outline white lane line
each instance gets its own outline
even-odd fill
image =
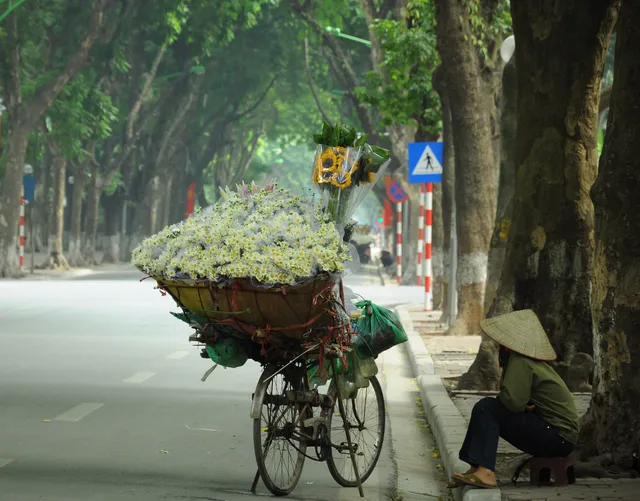
[[[157,373],[143,371],[134,374],[128,378],[123,380],[124,383],[128,383],[139,384],[144,382],[154,376]]]
[[[167,356],[166,358],[172,360],[176,360],[181,359],[185,357],[189,354],[189,351],[176,351]]]
[[[0,468],[1,468],[7,465],[12,462],[13,462],[13,459],[5,458],[0,458]]]
[[[103,407],[104,403],[81,403],[56,417],[54,420],[55,421],[77,422],[91,413]]]

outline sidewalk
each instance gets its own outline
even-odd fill
[[[458,459],[458,453],[464,438],[473,405],[482,398],[495,392],[456,391],[457,379],[467,371],[475,358],[480,344],[480,336],[467,336],[453,337],[444,335],[444,326],[438,323],[440,312],[425,313],[419,305],[405,305],[396,309],[409,338],[407,348],[413,370],[418,382],[426,415],[438,442],[447,476],[451,476],[454,471],[465,471],[469,466]],[[521,476],[516,486],[509,482],[516,464],[523,454],[509,444],[501,440],[498,449],[498,463],[496,468],[500,489],[482,490],[468,487],[452,490],[454,499],[468,501],[549,501],[580,500],[587,501],[606,500],[635,501],[640,499],[640,480],[618,480],[578,479],[577,484],[563,488],[530,486],[527,469]],[[591,394],[576,392],[575,397],[578,411],[582,416],[588,408]]]
[[[53,269],[37,269],[41,265],[48,259],[48,254],[40,252],[34,254],[34,272],[31,273],[31,255],[25,255],[25,260],[24,275],[14,280],[26,281],[72,280],[85,276],[103,273],[116,272],[133,269],[130,263],[110,263],[87,267],[73,267],[69,270]],[[100,261],[102,258],[102,252],[96,252],[96,258]],[[0,279],[1,280],[12,280],[14,279]]]

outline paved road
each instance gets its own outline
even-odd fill
[[[216,370],[205,384],[199,380],[209,365],[187,341],[191,330],[168,314],[174,308],[170,298],[161,296],[150,281],[140,283],[136,271],[120,270],[70,281],[0,281],[0,501],[175,500],[243,501],[256,498],[248,492],[255,472],[249,404],[261,368],[251,362],[237,370]],[[441,486],[430,452],[434,445],[416,423],[413,381],[408,377],[403,349],[394,349],[381,360],[382,379],[387,389],[391,424],[379,468],[365,486],[366,500],[384,499],[398,487],[407,493],[418,492],[436,496]],[[357,491],[337,487],[324,465],[307,461],[299,486],[289,500],[358,500]],[[356,290],[398,303],[412,292],[390,293],[374,286],[358,286],[359,278],[350,279]],[[258,496],[269,496],[260,484]],[[403,472],[405,463],[412,468]]]

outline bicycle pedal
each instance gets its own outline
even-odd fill
[[[322,424],[326,426],[328,425],[328,419],[324,417],[318,416],[314,417],[312,417],[304,420],[303,423],[305,427],[314,427],[318,425],[318,424]]]
[[[312,417],[307,419],[303,421],[303,427],[307,429],[313,429],[313,437],[317,437],[319,426],[323,426],[328,429],[328,421],[326,418],[318,416],[319,417]]]

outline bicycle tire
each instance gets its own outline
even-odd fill
[[[373,376],[369,379],[370,387],[358,390],[358,395],[362,392],[372,388],[377,402],[377,408],[379,419],[377,429],[379,437],[375,452],[369,464],[362,471],[359,467],[360,477],[360,481],[362,485],[370,477],[374,470],[379,459],[384,441],[384,437],[386,425],[386,407],[382,388],[377,378]],[[327,464],[330,474],[337,483],[343,487],[357,487],[357,482],[354,471],[354,479],[348,479],[343,476],[336,464],[336,452],[332,446],[327,458]],[[334,411],[337,407],[337,401],[333,408],[329,413],[329,438],[333,443],[332,439],[334,427],[333,423]],[[346,409],[350,404],[351,406],[354,399],[343,400]],[[346,453],[345,458],[353,471],[350,455]],[[336,429],[343,429],[343,424],[341,418],[339,428],[336,423]],[[354,443],[354,433],[350,429],[352,443]],[[335,395],[335,387],[333,391]]]
[[[261,413],[260,417],[253,420],[253,432],[254,450],[258,469],[261,478],[267,489],[275,496],[285,496],[291,493],[297,485],[301,476],[304,464],[307,445],[304,441],[299,442],[293,447],[296,452],[296,458],[293,470],[293,474],[289,479],[286,485],[278,485],[266,464],[266,451],[263,452],[264,445],[262,440],[263,434],[263,411],[266,405],[264,401],[261,404]],[[307,390],[306,377],[303,377],[295,383],[287,382],[289,389],[296,390]],[[268,366],[264,371],[260,379],[258,386],[274,372]],[[282,374],[277,374],[268,384],[280,377],[286,377]],[[288,408],[294,408],[294,406],[289,404]],[[286,391],[287,387],[286,385],[283,391]]]

